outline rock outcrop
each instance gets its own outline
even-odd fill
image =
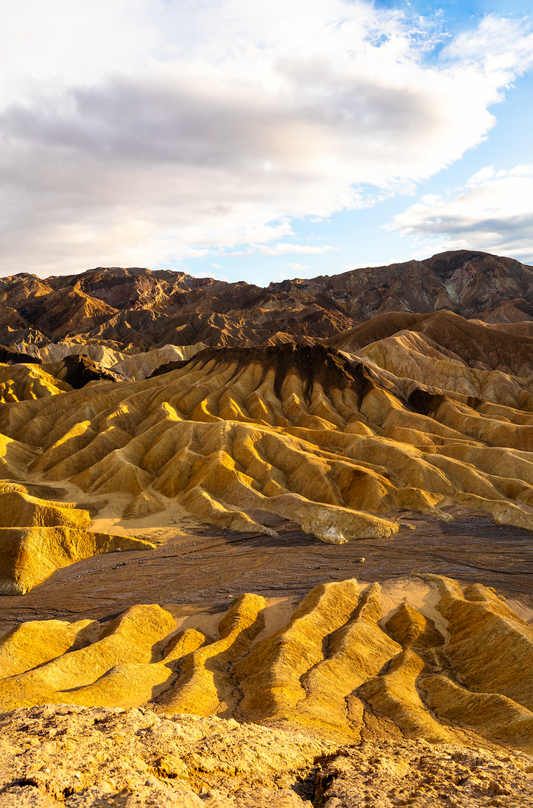
[[[80,389],[90,382],[99,381],[117,381],[122,380],[121,376],[106,369],[103,366],[86,356],[80,355],[70,355],[57,362],[49,364],[44,363],[41,368],[55,378],[67,383],[72,389]]]
[[[421,808],[438,808],[453,805],[469,808],[484,806],[517,806],[529,808],[533,805],[532,786],[533,780],[531,758],[500,754],[477,748],[460,748],[448,743],[436,746],[426,743],[403,741],[376,743],[366,743],[357,748],[342,749],[319,771],[315,804],[329,808],[358,808],[363,805],[371,805],[377,808],[391,808],[414,805]]]
[[[22,709],[0,715],[0,808],[112,808],[117,805],[127,808],[176,808],[317,808],[356,808],[368,804],[383,808],[416,804],[422,808],[446,808],[454,804],[472,808],[486,805],[532,807],[533,765],[527,755],[447,744],[434,746],[422,741],[377,741],[370,738],[358,746],[345,747],[319,741],[307,735],[211,717],[159,716],[144,708],[127,710],[62,706]]]
[[[84,558],[103,553],[124,550],[142,550],[153,549],[154,544],[125,536],[117,536],[91,531],[91,518],[86,510],[76,508],[70,503],[54,503],[33,497],[20,485],[5,483],[0,486],[0,595],[24,594],[47,578],[57,569]]]
[[[129,808],[155,805],[170,808],[311,808],[311,803],[293,789],[310,777],[314,783],[317,759],[335,750],[334,746],[305,735],[240,724],[233,720],[187,716],[161,717],[146,709],[88,709],[69,705],[64,707],[40,707],[19,710],[0,716],[2,743],[0,747],[0,806],[49,808],[60,805],[70,808],[123,805]],[[522,761],[513,757],[513,769]]]

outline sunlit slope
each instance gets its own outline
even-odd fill
[[[379,356],[350,357],[320,346],[285,345],[262,349],[208,349],[169,373],[134,383],[104,383],[46,398],[5,405],[0,411],[0,431],[18,444],[40,452],[28,465],[24,479],[49,483],[72,482],[83,491],[105,499],[119,493],[129,496],[125,516],[134,516],[151,509],[159,511],[178,503],[199,518],[234,529],[267,531],[260,514],[276,513],[300,524],[304,530],[332,543],[376,535],[390,535],[398,529],[394,511],[407,509],[449,518],[441,508],[453,504],[486,511],[497,522],[533,528],[533,380],[465,367],[449,360],[428,357],[404,343],[387,363]],[[377,360],[400,375],[380,369]]]
[[[19,401],[35,399],[56,395],[72,389],[69,384],[55,377],[38,365],[17,364],[13,366],[0,363],[0,404]]]
[[[13,595],[24,594],[50,576],[55,570],[69,565],[81,559],[104,553],[125,550],[144,550],[153,549],[154,545],[148,542],[125,536],[115,536],[91,530],[91,519],[89,513],[68,503],[49,502],[29,495],[24,486],[3,481],[0,485],[0,595]]]
[[[344,351],[359,353],[365,349],[371,352],[378,345],[392,345],[405,342],[419,352],[431,357],[444,358],[463,366],[487,371],[496,370],[518,376],[530,376],[533,371],[533,351],[532,322],[524,322],[502,325],[487,324],[477,320],[467,320],[451,311],[444,310],[429,314],[408,313],[397,311],[377,316],[329,339],[324,340],[324,344]]]
[[[302,729],[323,737],[358,743],[366,726],[387,737],[423,738],[431,742],[480,743],[480,739],[533,752],[533,684],[530,674],[533,657],[533,629],[490,590],[478,584],[464,588],[451,579],[425,575],[423,579],[405,581],[401,592],[351,579],[318,585],[281,621],[268,613],[278,607],[255,594],[242,594],[228,610],[220,613],[214,637],[191,625],[182,631],[169,611],[157,605],[135,605],[108,623],[91,622],[31,621],[18,626],[0,639],[0,710],[50,703],[129,708],[149,703],[158,713],[233,716],[241,721]]]

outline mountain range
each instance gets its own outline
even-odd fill
[[[429,313],[447,310],[466,318],[495,324],[533,321],[533,269],[514,260],[465,250],[440,254],[425,261],[411,261],[384,267],[351,270],[338,275],[280,281],[263,288],[242,282],[229,283],[211,278],[196,278],[181,272],[132,268],[97,268],[77,275],[40,278],[25,273],[0,279],[0,342],[9,347],[30,344],[41,346],[64,339],[103,345],[126,353],[146,351],[166,345],[246,346],[251,344],[274,345],[289,341],[306,342],[330,338],[379,316],[394,312]]]

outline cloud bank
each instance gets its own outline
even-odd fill
[[[326,217],[335,211],[369,206],[381,195],[404,192],[454,161],[485,137],[495,120],[487,108],[502,98],[502,89],[530,63],[531,36],[520,23],[488,18],[432,55],[442,36],[435,22],[357,0],[197,0],[95,0],[89,5],[63,0],[22,0],[0,12],[0,206],[0,254],[2,275],[28,270],[42,274],[78,271],[92,265],[156,264],[240,248],[276,255],[324,250],[282,241],[292,236],[291,220],[306,216]]]
[[[405,212],[395,217],[387,229],[399,230],[407,235],[434,236],[447,236],[438,243],[438,250],[469,249],[478,249],[508,256],[527,262],[533,260],[533,164],[518,166],[508,171],[501,170],[496,172],[492,166],[484,168],[471,177],[466,186],[445,198],[441,196],[427,196],[422,198],[422,202],[409,207]]]

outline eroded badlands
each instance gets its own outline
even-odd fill
[[[419,352],[407,339],[402,343],[373,343],[374,357],[367,347],[361,356],[322,346],[285,345],[267,348],[204,350],[174,368],[138,382],[93,381],[78,390],[60,391],[50,384],[40,397],[6,403],[0,411],[4,453],[4,495],[26,500],[24,519],[15,525],[9,506],[0,511],[0,539],[6,548],[19,546],[46,532],[47,545],[67,547],[64,559],[50,560],[50,569],[88,554],[77,547],[73,523],[67,528],[62,514],[93,514],[92,531],[148,541],[155,525],[169,527],[184,513],[235,531],[251,531],[272,535],[272,518],[289,519],[325,542],[340,543],[370,536],[392,536],[397,532],[402,510],[423,512],[445,520],[453,506],[485,512],[498,523],[531,529],[533,496],[533,382],[530,378],[469,368],[446,357]],[[6,592],[27,591],[44,576],[28,572],[29,555],[14,550],[2,566],[1,588]]]
[[[262,596],[241,594],[230,608],[210,621],[209,632],[199,618],[189,618],[187,627],[178,626],[169,608],[152,605],[135,605],[110,621],[27,621],[4,635],[0,649],[0,705],[7,710],[49,703],[129,708],[151,705],[156,712],[170,714],[216,715],[266,725],[299,727],[323,738],[358,742],[367,727],[376,723],[376,734],[454,742],[472,739],[467,730],[490,741],[533,753],[533,678],[525,673],[533,668],[533,629],[489,589],[478,584],[463,589],[451,579],[428,575],[383,613],[384,596],[379,584],[362,585],[355,579],[318,585],[297,605],[288,600],[269,605]]]
[[[0,806],[195,806],[346,807],[530,805],[533,746],[533,647],[530,572],[533,519],[533,272],[516,261],[462,251],[393,267],[268,287],[200,283],[185,276],[141,270],[95,270],[70,279],[3,278],[0,313],[3,342],[0,369],[0,592],[4,606],[0,619]],[[452,526],[461,523],[462,548],[445,547],[433,525]],[[283,552],[289,568],[277,575]],[[292,582],[290,564],[300,565]]]
[[[490,590],[478,584],[463,588],[451,579],[430,575],[405,583],[401,602],[394,587],[360,583],[355,579],[319,585],[299,602],[243,594],[226,611],[175,619],[170,608],[139,604],[109,621],[28,621],[10,631],[0,642],[0,704],[5,712],[0,758],[0,798],[35,799],[22,805],[111,805],[121,793],[127,805],[143,805],[159,799],[163,805],[278,806],[320,805],[353,807],[370,802],[377,806],[416,805],[531,805],[531,774],[533,770],[533,677],[533,628]]]

